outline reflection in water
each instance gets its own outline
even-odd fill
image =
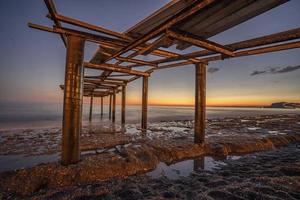
[[[188,160],[183,161],[173,164],[169,165],[169,166],[162,162],[159,163],[156,168],[152,171],[147,173],[147,175],[153,178],[158,178],[162,176],[164,176],[170,179],[177,179],[183,176],[185,177],[190,175],[192,172],[204,170],[208,171],[212,171],[216,169],[221,165],[226,165],[223,161],[224,159],[210,157],[208,156],[203,156]]]
[[[0,155],[0,172],[11,170],[15,170],[17,169],[33,167],[34,166],[43,163],[47,163],[57,161],[59,160],[59,154],[52,154],[50,155],[33,156],[13,155]]]

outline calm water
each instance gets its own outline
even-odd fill
[[[0,103],[0,129],[26,128],[43,127],[52,127],[61,126],[62,114],[62,104],[22,104]],[[244,108],[222,107],[207,107],[207,118],[220,118],[229,117],[250,116],[270,114],[275,114],[300,113],[300,109],[280,109],[258,108]],[[180,120],[189,120],[193,119],[194,111],[194,107],[153,106],[149,106],[148,117],[149,122]],[[139,123],[141,118],[141,106],[127,106],[126,111],[126,123]],[[94,104],[93,124],[100,121],[100,105]],[[87,123],[89,109],[89,105],[85,104],[83,110],[84,113],[83,118],[84,123]],[[117,124],[120,121],[120,106],[117,106],[116,117]],[[108,106],[104,106],[104,120],[107,120],[108,116]]]

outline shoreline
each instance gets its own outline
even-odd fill
[[[232,118],[208,120],[206,143],[202,145],[193,144],[193,125],[191,121],[183,121],[163,122],[151,124],[146,134],[141,134],[138,128],[132,125],[127,125],[125,134],[118,126],[114,127],[106,126],[106,133],[99,134],[97,128],[93,127],[84,130],[81,141],[82,161],[76,165],[64,167],[57,162],[42,164],[35,167],[0,173],[1,180],[0,184],[1,190],[14,194],[29,195],[33,195],[43,188],[47,190],[63,187],[71,187],[78,184],[86,184],[101,180],[113,179],[117,177],[125,177],[155,169],[158,164],[162,162],[168,165],[180,161],[203,156],[210,156],[225,157],[229,155],[242,155],[259,151],[271,150],[288,144],[294,142],[300,142],[300,115],[267,115],[258,117],[244,117],[240,119]],[[42,155],[59,152],[60,130],[56,130],[56,134],[45,132],[39,133],[31,132],[20,135],[15,140],[11,141],[10,146],[0,148],[0,154],[4,153],[4,149],[10,149],[10,152],[6,152],[6,155],[11,155],[17,153],[29,156]],[[17,144],[23,144],[27,151],[11,148]],[[29,141],[39,141],[39,143],[28,144]],[[46,145],[47,148],[40,150],[41,145]],[[31,138],[26,137],[30,135]],[[51,149],[54,144],[56,145]]]

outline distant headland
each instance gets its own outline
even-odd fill
[[[282,108],[291,109],[300,108],[300,103],[296,103],[282,102],[276,102],[274,103],[273,103],[269,106],[264,107],[267,108]]]

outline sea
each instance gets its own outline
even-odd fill
[[[63,106],[62,103],[0,103],[0,130],[16,129],[23,128],[41,128],[60,127],[62,123]],[[279,114],[300,114],[300,109],[286,109],[242,107],[207,107],[206,114],[208,119],[216,118],[237,117]],[[192,120],[194,117],[194,107],[174,106],[148,106],[148,122],[172,121],[179,120]],[[141,117],[141,105],[128,105],[126,108],[126,124],[136,124],[140,123]],[[109,106],[104,105],[104,115],[102,120],[100,114],[100,104],[93,104],[93,119],[92,123],[96,124],[102,121],[108,120]],[[88,123],[89,109],[89,104],[84,104],[83,109],[83,125]],[[121,117],[120,105],[117,105],[116,110],[116,123],[120,123]]]
[[[34,103],[36,104],[30,103],[0,103],[0,142],[2,134],[14,134],[27,129],[39,131],[41,129],[51,130],[61,127],[62,121],[63,107],[61,103]],[[237,118],[241,117],[278,114],[300,114],[300,109],[283,109],[261,108],[221,107],[207,107],[206,114],[208,119],[221,118]],[[194,116],[194,107],[172,106],[148,106],[148,121],[150,124],[156,122],[165,122],[183,120],[193,120]],[[60,157],[58,153],[53,154],[36,156],[17,155],[0,155],[0,172],[30,167],[43,163],[58,161]],[[92,122],[88,122],[89,110],[89,104],[84,104],[83,109],[83,125],[91,126],[96,125],[110,123],[108,117],[109,108],[106,104],[104,107],[104,115],[102,120],[100,114],[100,105],[94,103],[93,110],[93,118]],[[189,160],[176,164],[172,165],[169,167],[162,163],[152,172],[148,175],[155,177],[163,171],[172,178],[177,177],[174,173],[174,169],[178,170],[186,174],[190,173],[189,169],[192,169],[192,164],[194,161]],[[134,106],[130,105],[126,107],[126,124],[139,124],[141,119],[141,106]],[[209,156],[204,158],[205,164],[205,169],[209,169],[219,163]],[[116,113],[116,124],[120,123],[121,114],[120,110],[120,106],[117,106]]]

